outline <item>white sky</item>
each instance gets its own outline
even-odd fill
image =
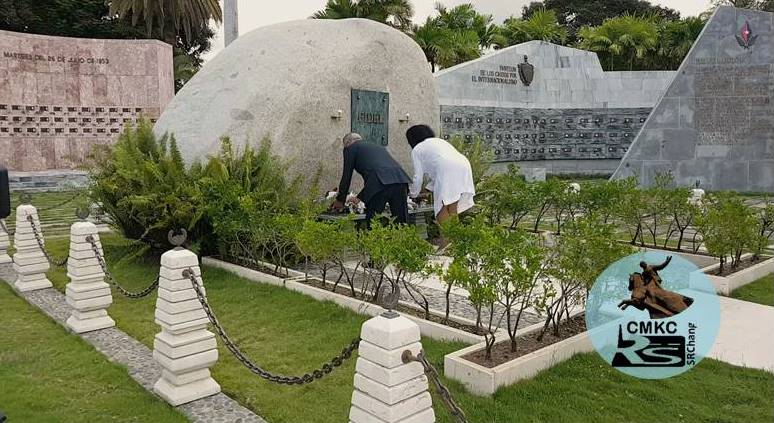
[[[259,27],[287,21],[308,18],[316,11],[322,9],[327,1],[323,0],[271,0],[267,1],[251,0],[238,0],[239,16],[239,30],[241,35]],[[520,15],[523,6],[528,4],[531,0],[445,0],[441,2],[449,7],[463,3],[473,3],[479,12],[492,14],[498,22],[512,15]],[[697,15],[707,10],[710,5],[710,0],[650,0],[651,3],[663,5],[680,11],[683,16]],[[415,10],[414,22],[424,22],[425,18],[434,12],[434,5],[437,0],[412,0]],[[223,28],[219,27],[213,43],[213,47],[206,57],[212,57],[223,48]]]

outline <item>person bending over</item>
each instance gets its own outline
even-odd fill
[[[410,179],[408,175],[384,147],[364,142],[359,134],[351,133],[343,138],[343,170],[337,196],[332,208],[336,210],[343,210],[350,188],[353,171],[357,171],[364,179],[364,188],[356,197],[366,205],[366,220],[367,226],[375,215],[383,212],[388,202],[390,206],[390,211],[396,223],[407,224],[409,215],[407,202]]]
[[[417,198],[423,191],[423,184],[425,175],[431,180],[426,189],[433,193],[434,207],[437,222],[440,224],[474,206],[475,190],[471,166],[469,160],[447,141],[436,137],[432,129],[426,125],[417,125],[410,128],[406,135],[408,142],[412,148],[412,158],[415,172],[410,193],[411,198]]]

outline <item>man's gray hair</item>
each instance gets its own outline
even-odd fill
[[[346,135],[345,135],[343,139],[343,145],[345,148],[349,146],[358,141],[362,140],[362,136],[356,133],[350,133]]]

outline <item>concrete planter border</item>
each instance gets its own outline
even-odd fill
[[[334,292],[318,288],[301,282],[306,277],[300,272],[295,272],[299,275],[288,278],[282,278],[238,265],[210,257],[202,257],[202,264],[225,270],[251,281],[279,286],[307,295],[319,301],[332,301],[338,305],[366,316],[376,316],[386,311],[381,306]],[[421,334],[430,338],[443,341],[454,341],[472,344],[477,344],[483,341],[484,337],[467,332],[453,327],[430,321],[408,314],[403,315],[414,322],[420,327]],[[457,317],[450,317],[450,319],[464,325],[473,325],[476,323]],[[504,332],[498,331],[497,336],[502,337]],[[400,302],[408,307],[410,303]],[[317,278],[308,278],[313,280],[322,281]],[[431,313],[438,314],[431,309]]]
[[[463,356],[485,348],[485,343],[477,344],[449,354],[444,357],[444,372],[447,377],[459,381],[473,394],[485,396],[494,394],[498,388],[511,385],[521,380],[532,378],[539,373],[565,361],[579,353],[592,352],[594,349],[587,331],[566,339],[492,368],[485,367],[464,359]],[[538,331],[542,328],[543,323],[538,323],[517,332],[517,337]]]
[[[709,275],[710,272],[715,271],[719,268],[719,264],[714,265],[701,269],[712,282],[719,294],[728,296],[735,290],[745,285],[749,284],[770,274],[774,273],[774,257],[769,257],[754,265],[726,276]],[[750,257],[750,254],[745,254],[742,259]]]

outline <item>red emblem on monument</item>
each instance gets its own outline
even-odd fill
[[[736,38],[740,46],[746,49],[748,49],[753,46],[757,39],[759,35],[753,35],[752,30],[748,21],[745,21],[745,23],[740,30],[740,34],[736,36]]]

